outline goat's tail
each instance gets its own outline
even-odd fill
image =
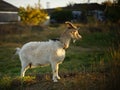
[[[15,55],[19,55],[20,49],[18,46],[16,49]]]
[[[16,55],[19,55],[20,49],[21,48],[17,47],[16,50],[15,54],[12,56],[12,59],[14,59]]]

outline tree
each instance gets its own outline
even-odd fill
[[[71,1],[67,4],[67,7],[71,7],[74,6],[75,3]]]
[[[19,8],[19,13],[18,13],[21,19],[21,20],[24,24],[31,25],[36,25],[42,23],[46,20],[47,15],[49,15],[43,10],[39,8],[41,7],[35,6],[37,7],[32,7],[28,5],[26,8],[22,7]]]
[[[101,2],[103,3],[101,4],[108,6],[112,6],[113,3],[112,2],[108,0],[108,1]]]

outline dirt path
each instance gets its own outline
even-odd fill
[[[101,90],[104,90],[105,80],[106,75],[103,73],[90,73],[86,72],[86,73],[79,72],[79,73],[77,72],[75,73],[64,73],[60,74],[61,78],[61,80],[59,82],[55,83],[50,79],[51,75],[52,74],[41,75],[37,75],[35,78],[35,79],[28,80],[23,82],[24,85],[23,85],[21,89],[20,85],[17,87],[20,87],[16,89],[20,90],[18,89],[29,90],[100,90],[100,88],[102,88]],[[17,83],[13,83],[15,84]],[[16,85],[12,85],[14,86]]]

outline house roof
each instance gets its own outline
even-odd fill
[[[6,2],[2,0],[0,0],[0,11],[18,11],[18,8],[14,6],[9,3]]]
[[[70,10],[74,11],[78,10],[79,11],[84,10],[82,11],[86,10],[86,11],[99,10],[104,11],[106,7],[105,5],[100,4],[96,3],[92,3],[88,4],[89,3],[85,3],[81,4],[77,4],[71,5],[64,7],[60,7],[65,10]],[[48,14],[49,13],[52,13],[54,11],[54,7],[53,9],[47,9]]]
[[[105,9],[105,5],[97,4],[98,3],[93,3],[87,4],[89,3],[86,3],[82,4],[74,4],[73,6],[69,6],[65,7],[65,9],[69,9],[78,10],[104,10]]]

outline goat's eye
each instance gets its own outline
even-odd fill
[[[77,31],[78,30],[73,30],[72,33],[76,33]]]

